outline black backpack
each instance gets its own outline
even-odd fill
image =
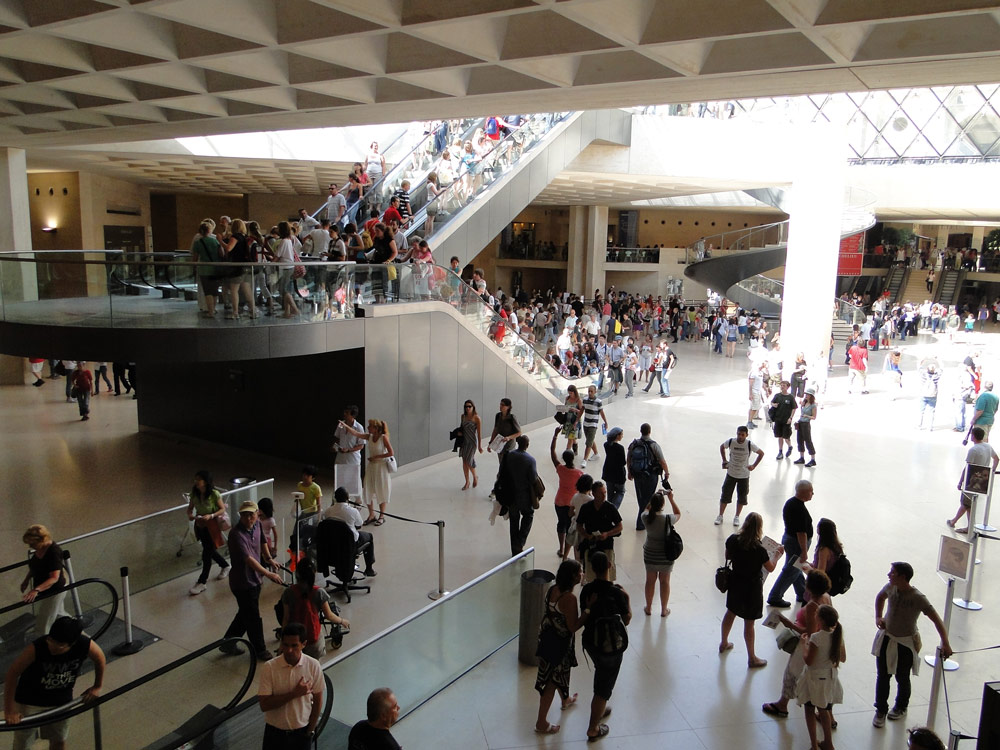
[[[672,522],[667,519],[666,524],[667,528],[664,543],[665,556],[668,561],[672,562],[677,560],[683,551],[683,541]]]
[[[830,595],[834,596],[846,593],[850,588],[853,583],[853,577],[851,573],[851,563],[845,554],[840,554],[828,573],[831,583]]]
[[[614,655],[623,653],[627,649],[629,641],[627,630],[621,615],[611,606],[614,600],[609,596],[598,598],[591,609],[590,619],[592,624],[584,633],[588,636],[584,645],[591,654],[604,655]]]
[[[660,468],[659,464],[656,460],[650,442],[639,437],[631,443],[628,451],[629,465],[633,474],[642,475],[646,475],[659,473]]]

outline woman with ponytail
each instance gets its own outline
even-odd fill
[[[828,604],[819,608],[817,615],[821,626],[820,630],[810,635],[803,633],[801,646],[806,667],[798,683],[797,701],[804,706],[806,723],[811,743],[811,750],[834,750],[832,738],[832,706],[843,701],[843,691],[838,674],[838,666],[847,659],[838,611]],[[817,743],[816,722],[818,713],[825,739],[822,743]]]

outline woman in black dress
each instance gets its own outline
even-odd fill
[[[726,601],[727,611],[722,622],[719,653],[733,649],[733,645],[728,639],[732,626],[737,616],[744,620],[744,636],[748,657],[748,668],[766,667],[767,661],[757,658],[754,651],[755,637],[755,621],[763,615],[763,568],[770,572],[775,569],[777,560],[784,554],[784,548],[779,546],[777,558],[772,561],[761,543],[762,531],[762,517],[756,512],[749,514],[738,532],[727,539],[725,545],[726,558],[732,565]]]

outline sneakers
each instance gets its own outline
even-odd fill
[[[800,457],[793,462],[793,464],[800,465],[804,464],[805,462],[804,458]]]
[[[583,469],[585,469],[587,465],[587,460],[585,459],[583,459],[580,464],[580,468]]]
[[[366,577],[373,577],[377,576],[377,572],[372,568],[369,568],[364,571],[363,575]]]
[[[817,465],[815,459],[811,459],[808,463],[805,464],[806,467],[814,467]]]
[[[216,577],[217,580],[221,580],[225,579],[228,575],[230,571],[230,566],[226,565],[228,566],[222,568],[219,572]]]
[[[779,451],[776,456],[776,460],[783,460],[785,456],[783,452]]]
[[[733,526],[735,527],[739,527],[741,522],[740,515],[735,515],[733,521]]]
[[[223,643],[218,650],[222,653],[231,656],[236,656],[244,654],[245,650],[237,644],[233,643]]]
[[[199,595],[207,590],[207,586],[202,583],[197,583],[189,589],[189,594],[193,596]]]
[[[790,457],[790,456],[792,452],[792,447],[788,445],[787,451],[786,449],[785,456],[786,458]]]
[[[790,603],[784,600],[768,600],[767,605],[774,608],[783,609],[791,607]]]
[[[887,718],[894,721],[902,718],[906,716],[907,709],[899,709],[895,707],[889,711],[887,715]]]
[[[873,719],[872,723],[873,727],[880,728],[885,727],[886,718],[886,714],[876,712]]]
[[[716,518],[714,522],[714,525],[721,525],[723,522],[723,517],[720,513]]]

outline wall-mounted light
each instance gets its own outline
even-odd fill
[[[58,228],[54,225],[49,225],[41,228],[41,231],[47,233],[56,233]]]

